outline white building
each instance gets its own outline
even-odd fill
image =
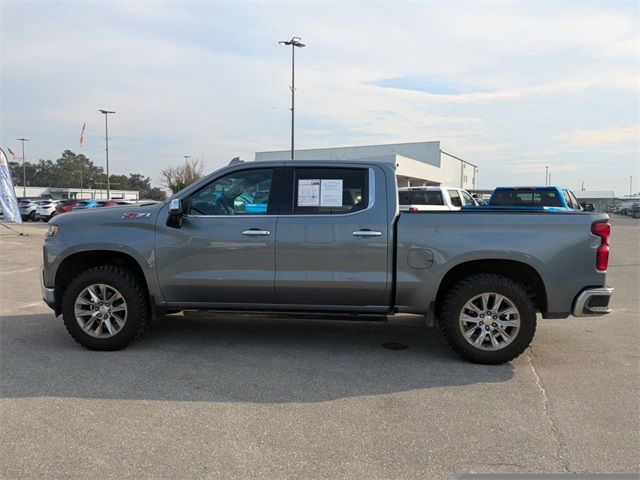
[[[371,160],[395,163],[397,168],[396,172],[399,186],[445,185],[471,189],[475,189],[478,170],[477,166],[441,150],[439,141],[360,146],[317,149],[295,150],[295,160],[338,160],[361,161]],[[290,150],[255,153],[255,161],[281,160],[290,158]]]

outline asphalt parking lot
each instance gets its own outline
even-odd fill
[[[640,220],[613,216],[609,284],[615,288],[612,314],[602,318],[541,320],[531,348],[514,362],[499,366],[482,366],[463,362],[451,352],[440,333],[411,317],[385,323],[300,320],[228,316],[168,316],[153,324],[145,337],[121,352],[90,352],[76,344],[40,298],[38,278],[45,224],[26,224],[26,238],[0,230],[0,372],[1,432],[0,477],[7,478],[448,478],[460,473],[638,473],[640,457],[640,291]],[[402,342],[410,348],[399,351],[382,348],[384,342]]]

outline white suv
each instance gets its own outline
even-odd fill
[[[434,211],[454,211],[459,210],[464,206],[477,206],[478,204],[474,198],[465,190],[460,188],[440,186],[431,186],[427,187],[407,187],[399,188],[399,203],[400,211],[405,212]]]
[[[41,220],[47,222],[55,215],[56,211],[56,207],[59,202],[58,200],[49,199],[45,200],[37,201],[36,214],[36,219]]]

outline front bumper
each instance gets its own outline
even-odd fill
[[[41,267],[40,282],[41,291],[42,297],[44,301],[50,308],[55,309],[55,289],[53,288],[46,287],[44,283],[44,267]]]
[[[599,287],[597,288],[591,288],[583,290],[576,298],[574,302],[574,306],[572,311],[572,315],[578,317],[603,315],[611,312],[611,308],[609,306],[610,298],[613,292],[613,288],[609,287]]]

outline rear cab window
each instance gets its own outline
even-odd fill
[[[496,206],[514,206],[537,207],[562,207],[562,203],[556,190],[532,190],[519,189],[517,190],[496,190],[491,198],[490,204]]]
[[[421,191],[403,191],[399,192],[399,201],[400,205],[425,205],[440,206],[444,205],[444,200],[441,191]]]

